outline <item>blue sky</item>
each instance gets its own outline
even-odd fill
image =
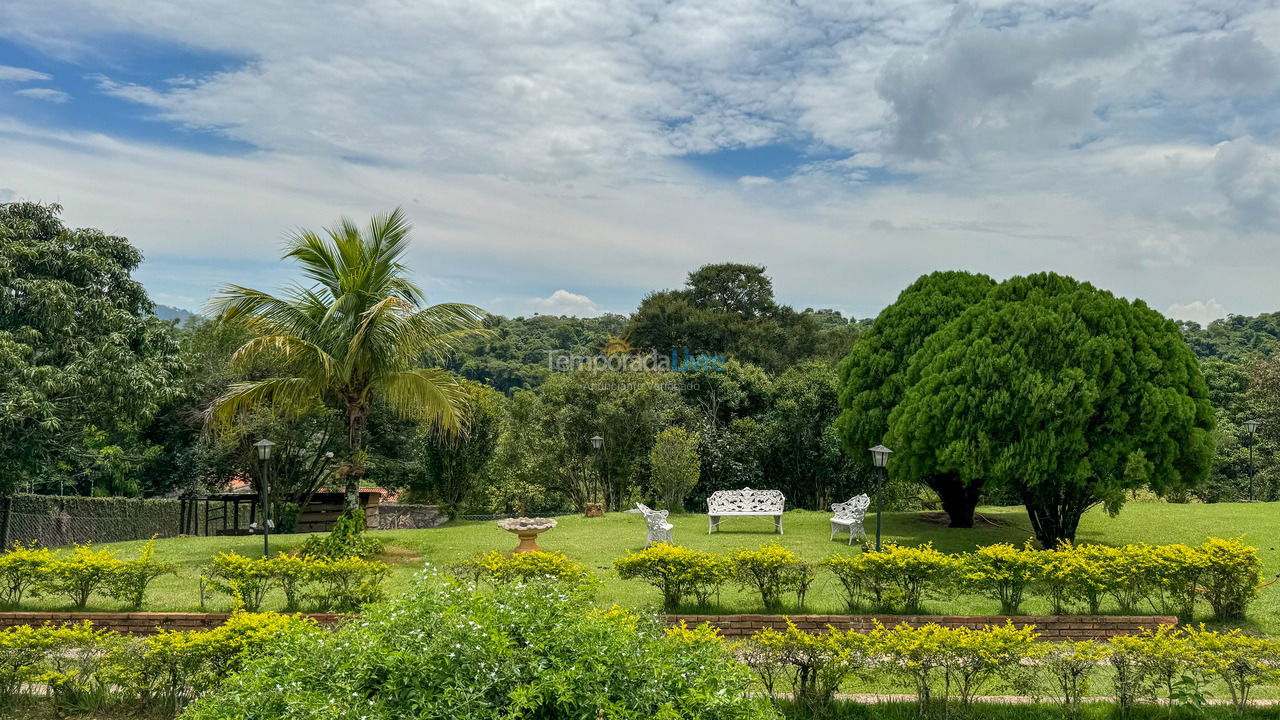
[[[767,265],[783,302],[872,316],[917,275],[944,267],[1003,276],[1047,269],[1070,273],[1192,320],[1279,309],[1274,244],[1280,218],[1280,10],[1265,2],[963,3],[920,1],[848,5],[729,0],[605,3],[435,0],[429,3],[335,2],[300,13],[285,4],[176,0],[10,0],[0,6],[0,197],[62,202],[67,221],[127,235],[148,257],[139,274],[158,302],[196,309],[223,282],[274,287],[293,278],[277,254],[288,232],[402,205],[416,223],[410,263],[436,300],[464,300],[502,313],[628,311],[650,289],[676,286],[698,264],[729,259]]]

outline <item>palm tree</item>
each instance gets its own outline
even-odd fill
[[[397,415],[430,423],[449,433],[463,431],[466,392],[455,375],[437,366],[462,339],[487,332],[479,326],[484,311],[471,305],[451,303],[422,307],[423,293],[409,278],[401,259],[407,248],[410,225],[399,208],[388,214],[376,215],[363,230],[346,218],[320,234],[303,229],[288,239],[284,258],[297,260],[312,286],[293,285],[280,296],[235,285],[226,285],[210,304],[222,322],[244,324],[254,335],[232,355],[234,364],[263,354],[280,359],[278,376],[233,384],[211,404],[206,418],[212,423],[226,425],[249,408],[265,403],[286,414],[299,411],[317,397],[342,415],[352,454],[337,473],[345,478],[347,513],[359,507],[358,490],[365,471],[366,425],[376,398]]]

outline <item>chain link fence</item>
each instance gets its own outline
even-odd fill
[[[16,543],[56,547],[80,543],[97,543],[146,539],[156,535],[163,537],[176,536],[179,531],[179,501],[174,499],[105,498],[16,495],[0,498],[0,548],[10,547]]]

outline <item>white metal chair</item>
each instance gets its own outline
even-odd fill
[[[860,494],[845,502],[832,504],[831,509],[834,515],[830,520],[831,526],[831,534],[830,539],[834,539],[837,534],[843,530],[848,530],[850,546],[855,537],[867,538],[863,523],[871,501],[867,494]]]
[[[669,514],[668,510],[656,511],[641,503],[637,503],[637,507],[643,516],[647,527],[646,548],[655,542],[671,544],[673,525],[667,521]]]

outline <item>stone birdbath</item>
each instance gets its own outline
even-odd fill
[[[519,517],[500,520],[496,523],[500,528],[517,535],[520,541],[518,545],[512,552],[519,553],[541,551],[536,541],[538,534],[557,526],[557,521],[549,518],[535,518]]]

